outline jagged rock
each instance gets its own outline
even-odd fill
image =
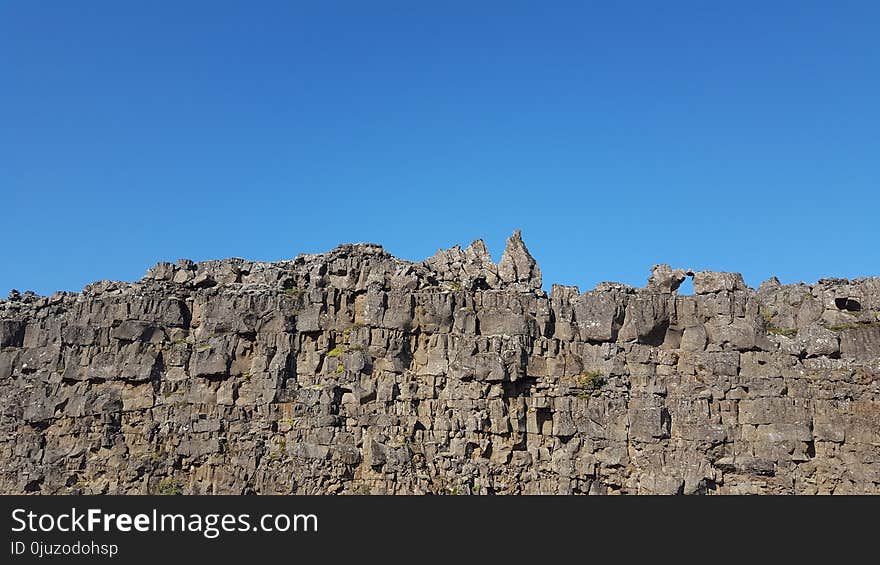
[[[661,292],[670,293],[675,292],[687,277],[686,271],[682,269],[677,269],[673,270],[669,265],[664,264],[656,265],[652,268],[652,273],[648,281],[648,288]]]
[[[426,260],[425,264],[439,275],[439,280],[450,283],[449,289],[464,288],[471,290],[497,288],[499,283],[498,274],[498,268],[493,261],[483,241],[479,239],[472,242],[464,251],[457,245],[447,250],[439,250],[435,256]]]
[[[707,342],[707,334],[704,325],[694,325],[684,328],[680,343],[680,348],[682,351],[693,352],[700,352],[705,350]]]
[[[646,294],[638,294],[627,302],[625,313],[624,323],[617,337],[621,341],[634,341],[654,345],[660,345],[665,338],[670,321],[670,309],[672,305],[670,297],[659,294],[650,293]]]
[[[840,351],[840,344],[838,336],[831,331],[817,324],[813,324],[805,330],[798,333],[798,341],[808,357],[827,357],[836,356]]]
[[[574,318],[581,340],[588,342],[609,342],[615,339],[623,323],[626,301],[620,294],[612,291],[608,292],[592,291],[579,296],[572,301],[572,307]]]
[[[527,289],[540,289],[542,284],[540,269],[523,242],[520,230],[516,230],[507,241],[506,247],[498,266],[498,274],[501,281],[506,284]]]
[[[0,305],[0,493],[146,494],[172,483],[185,493],[449,493],[453,492],[518,493],[880,493],[877,420],[880,415],[880,279],[827,279],[811,284],[784,285],[772,278],[753,291],[737,273],[696,272],[693,297],[675,295],[687,272],[664,265],[655,266],[644,289],[607,281],[582,294],[577,287],[553,285],[549,296],[542,290],[540,270],[516,231],[508,241],[502,260],[496,266],[481,239],[464,249],[455,246],[419,263],[396,259],[375,243],[343,244],[330,251],[273,263],[234,259],[156,264],[140,282],[97,281],[77,293],[58,293],[49,298],[12,292]]]
[[[707,271],[700,271],[693,274],[693,281],[694,293],[698,295],[714,293],[722,291],[738,291],[747,289],[741,274],[737,273],[731,273]]]
[[[21,347],[23,342],[24,336],[25,325],[22,321],[12,320],[0,320],[0,347]]]
[[[782,285],[777,277],[773,276],[765,281],[758,287],[757,292],[760,294],[770,292],[779,289]]]

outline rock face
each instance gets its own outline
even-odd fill
[[[541,288],[540,272],[517,231],[509,241],[500,264],[494,264],[482,241],[440,252],[422,263],[402,261],[373,244],[345,244],[327,253],[276,263],[230,260],[157,264],[139,283],[96,282],[79,293],[59,293],[48,298],[14,292],[0,304],[0,493],[437,493],[456,494],[571,493],[880,493],[880,278],[783,285],[773,278],[752,291],[737,273],[687,272],[659,264],[644,289],[604,282],[589,292],[554,284],[549,297]],[[689,275],[694,277],[694,296],[677,296],[678,285]]]

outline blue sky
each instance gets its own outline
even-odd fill
[[[741,271],[752,287],[775,273],[783,282],[880,275],[877,190],[880,173],[880,49],[876,46],[880,3],[788,1],[476,2],[273,2],[175,1],[155,2],[7,0],[0,7],[0,193],[3,239],[0,254],[0,290],[77,290],[97,279],[137,280],[155,261],[230,257],[276,260],[329,249],[344,241],[374,241],[402,258],[420,260],[443,248],[483,238],[497,260],[510,233],[518,227],[544,273],[544,281],[579,285],[584,291],[603,279],[643,285],[654,262],[689,268]]]

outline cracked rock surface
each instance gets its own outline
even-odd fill
[[[1,493],[88,494],[274,494],[419,494],[880,493],[880,278],[825,279],[813,284],[782,285],[774,278],[751,290],[738,273],[694,272],[658,264],[643,289],[606,282],[587,292],[556,284],[545,294],[539,269],[517,230],[496,266],[482,241],[440,252],[421,263],[396,259],[376,244],[345,244],[325,253],[272,263],[236,259],[156,264],[139,283],[98,281],[78,293],[57,293],[49,298],[14,291],[0,303],[0,489]],[[686,276],[693,276],[694,296],[676,294]]]

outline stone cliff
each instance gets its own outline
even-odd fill
[[[273,263],[241,260],[159,263],[138,283],[99,281],[81,291],[44,297],[14,292],[0,306],[0,487],[1,493],[302,493],[418,493],[473,494],[556,493],[879,493],[880,485],[880,278],[824,279],[814,284],[781,285],[775,278],[752,290],[737,273],[689,272],[656,265],[643,289],[607,282],[588,292],[555,284],[549,296],[542,290],[541,272],[516,231],[496,266],[482,241],[443,251],[420,263],[396,259],[374,244],[345,244],[327,253]],[[690,275],[695,294],[678,296],[678,287]]]

